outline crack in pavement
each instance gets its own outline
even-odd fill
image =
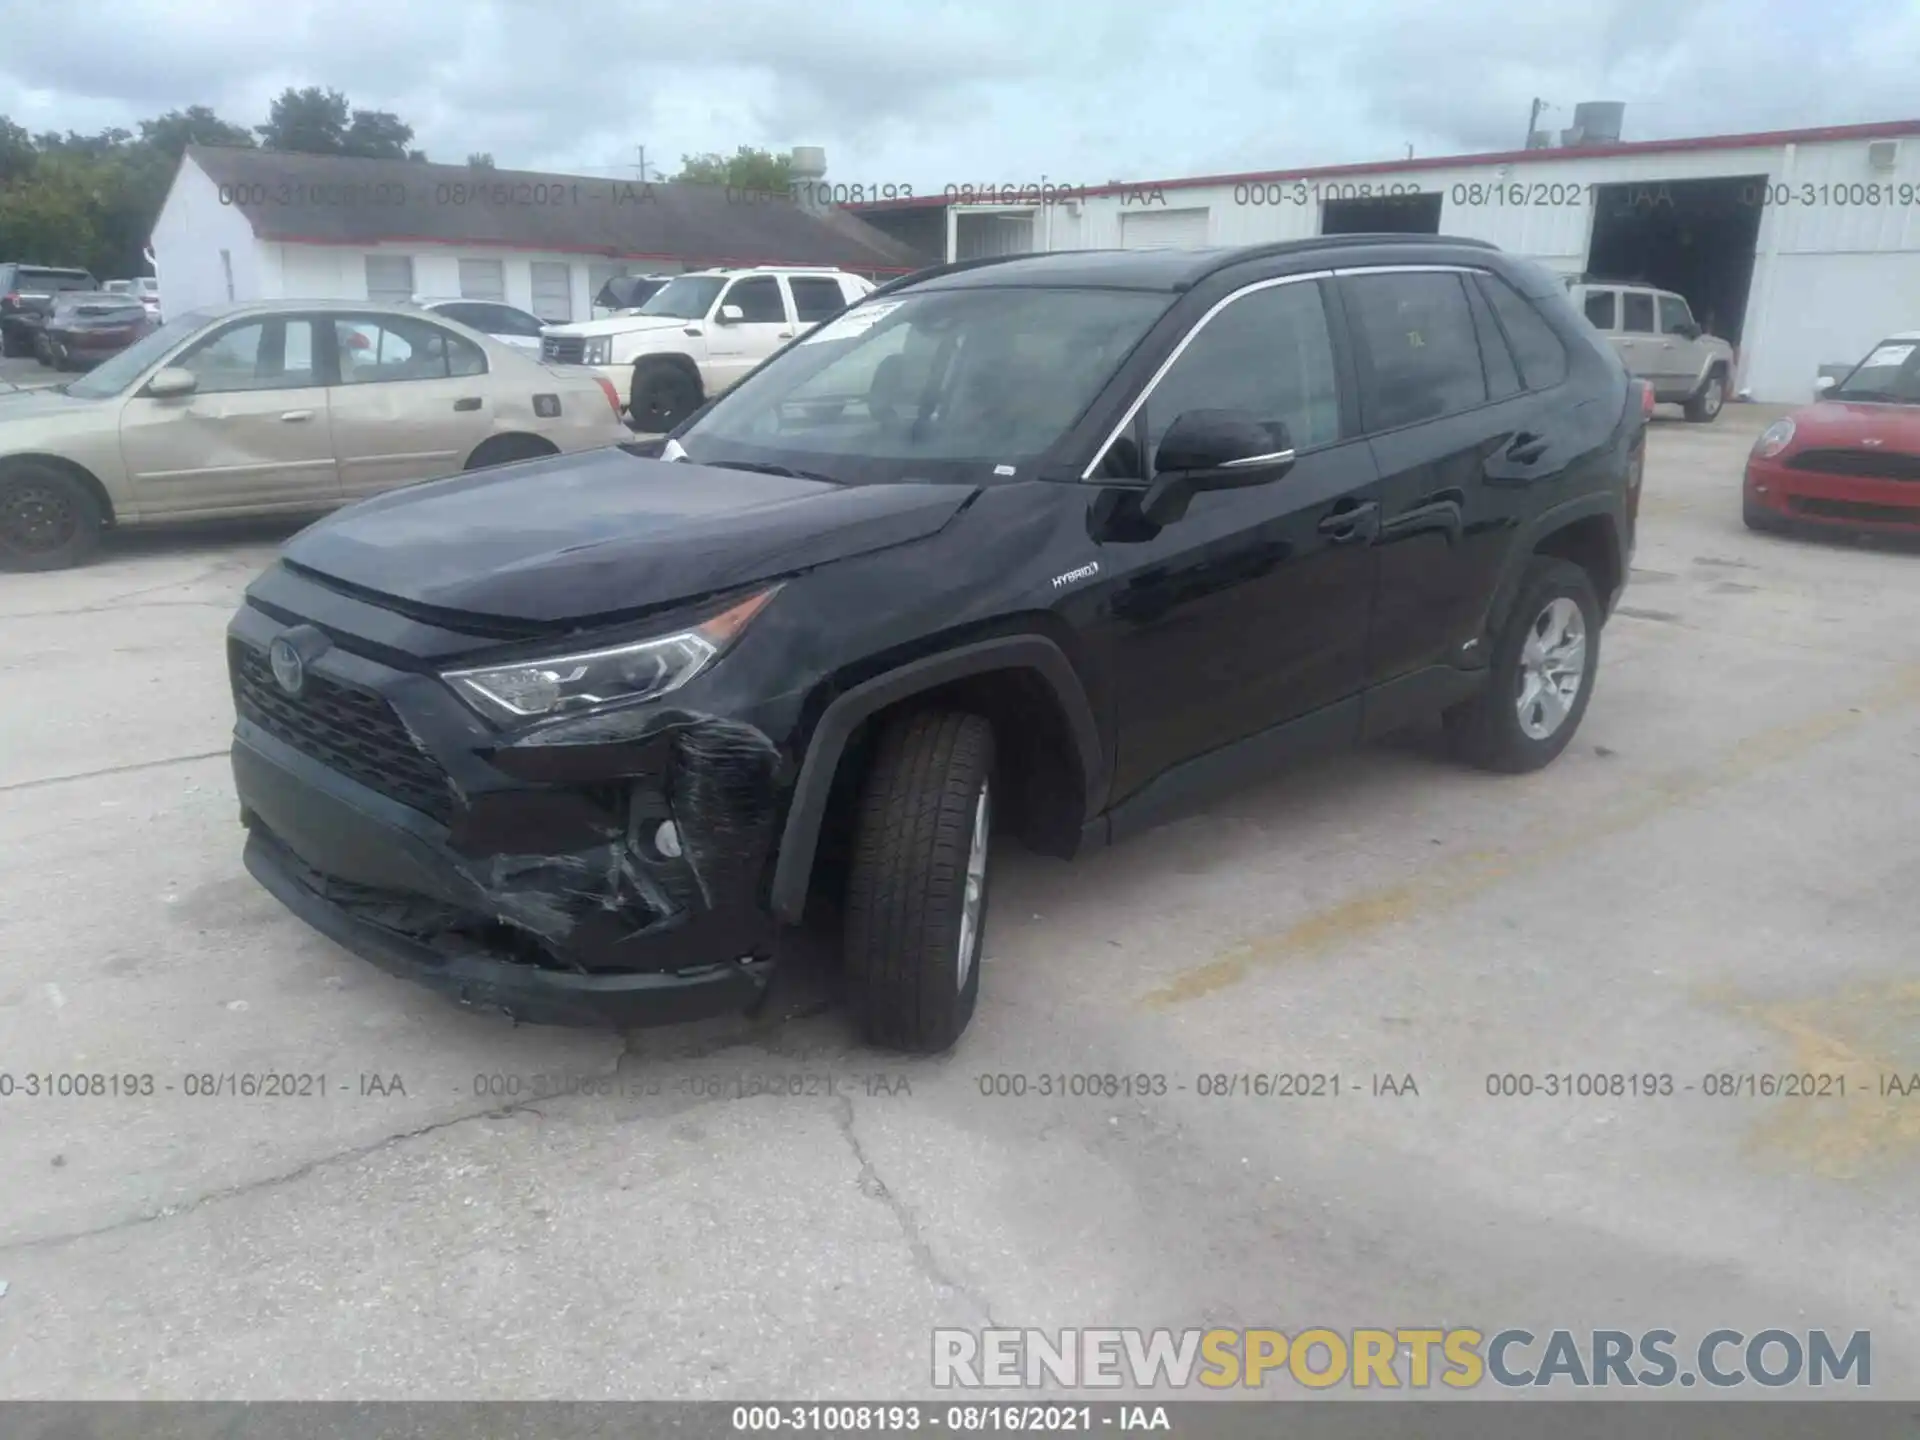
[[[0,784],[0,793],[4,793],[75,781],[83,780],[210,759],[226,757],[230,752],[226,747],[212,752],[203,752],[105,767],[101,769]]]
[[[209,1205],[300,1180],[332,1164],[359,1159],[393,1145],[479,1120],[510,1118],[522,1112],[542,1113],[532,1108],[549,1097],[539,1096],[523,1102],[462,1115],[382,1137],[367,1143],[307,1161],[290,1170],[217,1189],[183,1202],[86,1229],[53,1234],[0,1244],[0,1255],[67,1244],[192,1213]]]
[[[949,1275],[935,1255],[910,1207],[885,1183],[854,1130],[854,1110],[851,1095],[842,1092],[836,1095],[836,1122],[859,1167],[858,1183],[862,1193],[882,1204],[893,1216],[919,1269],[936,1285],[962,1297],[984,1316],[988,1328],[1000,1328],[986,1297]]]

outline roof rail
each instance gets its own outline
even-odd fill
[[[800,272],[841,273],[841,267],[830,265],[759,265],[748,268],[754,271],[761,271],[781,273],[788,272]]]
[[[1034,258],[1035,254],[1044,254],[1049,252],[982,257],[936,264],[898,277],[879,286],[864,299],[870,299],[925,280],[1020,259]]]

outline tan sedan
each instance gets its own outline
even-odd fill
[[[613,387],[585,368],[549,364],[448,319],[411,307],[362,302],[281,301],[213,307],[180,315],[69,385],[0,392],[0,569],[51,570],[78,564],[92,552],[103,528],[237,516],[321,512],[388,489],[468,470],[631,441]]]

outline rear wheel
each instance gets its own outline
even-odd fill
[[[990,724],[980,716],[952,711],[924,711],[895,720],[883,733],[864,783],[856,826],[844,921],[844,948],[849,996],[856,1019],[870,1043],[909,1052],[932,1053],[948,1049],[967,1028],[977,1001],[988,896],[994,738]]]
[[[1715,420],[1724,405],[1726,383],[1724,373],[1717,369],[1711,372],[1699,391],[1686,401],[1684,408],[1685,417],[1689,422],[1704,423]]]
[[[505,435],[492,437],[476,448],[464,468],[469,471],[550,456],[558,453],[557,448],[545,440],[529,435]]]
[[[74,476],[44,462],[20,461],[0,469],[0,571],[47,571],[68,568],[86,560],[98,546],[102,520],[101,507],[89,486]]]
[[[634,428],[645,433],[664,433],[673,429],[701,405],[703,398],[699,380],[677,364],[657,364],[636,367],[630,394],[629,416]]]
[[[1544,767],[1564,750],[1578,728],[1591,696],[1599,657],[1600,605],[1586,570],[1566,560],[1538,556],[1527,569],[1510,618],[1495,647],[1486,688],[1474,699],[1446,714],[1447,728],[1457,754],[1482,768],[1508,773],[1524,773]]]

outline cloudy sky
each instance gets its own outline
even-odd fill
[[[1348,0],[1302,8],[1245,0],[682,0],[2,0],[0,112],[31,130],[93,130],[201,102],[235,123],[258,124],[271,97],[291,84],[341,88],[356,106],[397,111],[434,160],[489,150],[502,167],[633,175],[637,146],[670,171],[685,152],[816,143],[827,148],[830,179],[938,190],[945,184],[1093,183],[1184,175],[1510,148],[1521,143],[1532,98],[1550,101],[1545,122],[1564,126],[1579,99],[1625,101],[1627,140],[1908,118],[1920,115],[1920,0]]]

